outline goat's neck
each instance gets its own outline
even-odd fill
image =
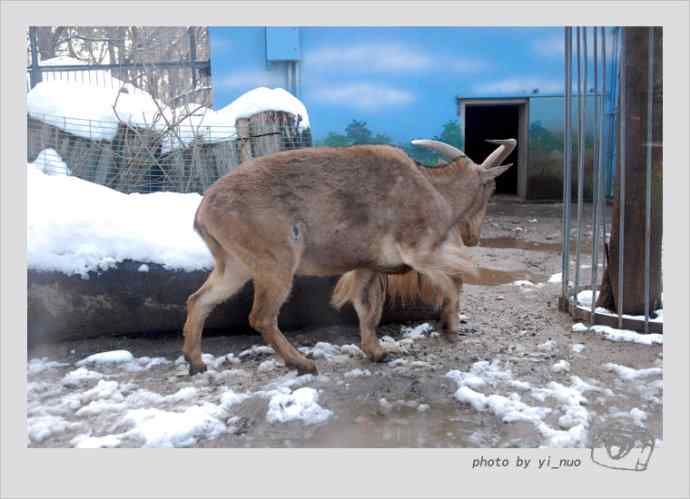
[[[460,161],[456,161],[445,165],[436,167],[421,167],[422,171],[453,209],[453,218],[456,220],[460,218],[470,205],[476,193],[476,189],[473,189],[468,177],[468,170],[469,166]],[[468,190],[472,192],[464,192]]]

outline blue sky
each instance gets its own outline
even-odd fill
[[[346,125],[354,119],[366,121],[373,132],[387,134],[397,141],[406,141],[412,138],[439,134],[443,123],[457,118],[455,97],[531,95],[535,88],[542,95],[563,94],[563,28],[384,28],[310,27],[300,29],[302,57],[300,97],[309,111],[314,137],[320,139],[331,131],[342,133]],[[268,68],[265,58],[265,29],[261,27],[210,28],[214,108],[221,108],[243,93],[257,86],[286,87],[285,69],[278,65]]]

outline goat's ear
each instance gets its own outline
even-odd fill
[[[509,164],[495,167],[487,169],[483,169],[480,173],[481,182],[484,184],[494,179],[509,169],[514,163]]]

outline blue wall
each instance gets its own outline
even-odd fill
[[[545,28],[381,28],[309,27],[300,29],[301,59],[299,64],[300,82],[296,92],[308,108],[315,142],[324,139],[330,131],[343,134],[346,126],[354,119],[366,121],[373,134],[385,134],[395,143],[406,142],[415,137],[440,136],[445,122],[457,119],[456,97],[533,95],[536,89],[539,95],[563,94],[563,31],[561,27]],[[221,108],[243,93],[257,86],[288,87],[286,62],[266,63],[266,27],[217,27],[210,29],[211,51],[215,108]]]

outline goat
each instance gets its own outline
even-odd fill
[[[439,150],[452,160],[446,166],[428,170],[419,167],[399,148],[378,145],[291,150],[253,159],[221,178],[207,190],[195,214],[194,227],[208,247],[214,259],[214,268],[204,284],[188,298],[183,350],[191,375],[207,370],[201,358],[201,340],[204,322],[213,308],[235,294],[249,279],[253,280],[254,298],[248,322],[282,358],[287,366],[296,368],[300,372],[317,373],[316,364],[297,351],[279,330],[277,320],[280,309],[287,298],[296,275],[333,276],[355,271],[354,288],[348,291],[360,320],[362,350],[374,361],[382,361],[386,353],[376,336],[378,302],[372,305],[370,300],[382,294],[375,291],[376,275],[415,271],[424,276],[443,294],[448,309],[458,306],[457,280],[464,274],[476,274],[477,270],[455,228],[459,226],[470,235],[473,223],[466,213],[484,213],[495,184],[494,179],[512,165],[499,166],[515,146],[515,140],[495,141],[501,145],[480,165],[475,164],[459,150],[437,141],[416,141],[412,143]]]

